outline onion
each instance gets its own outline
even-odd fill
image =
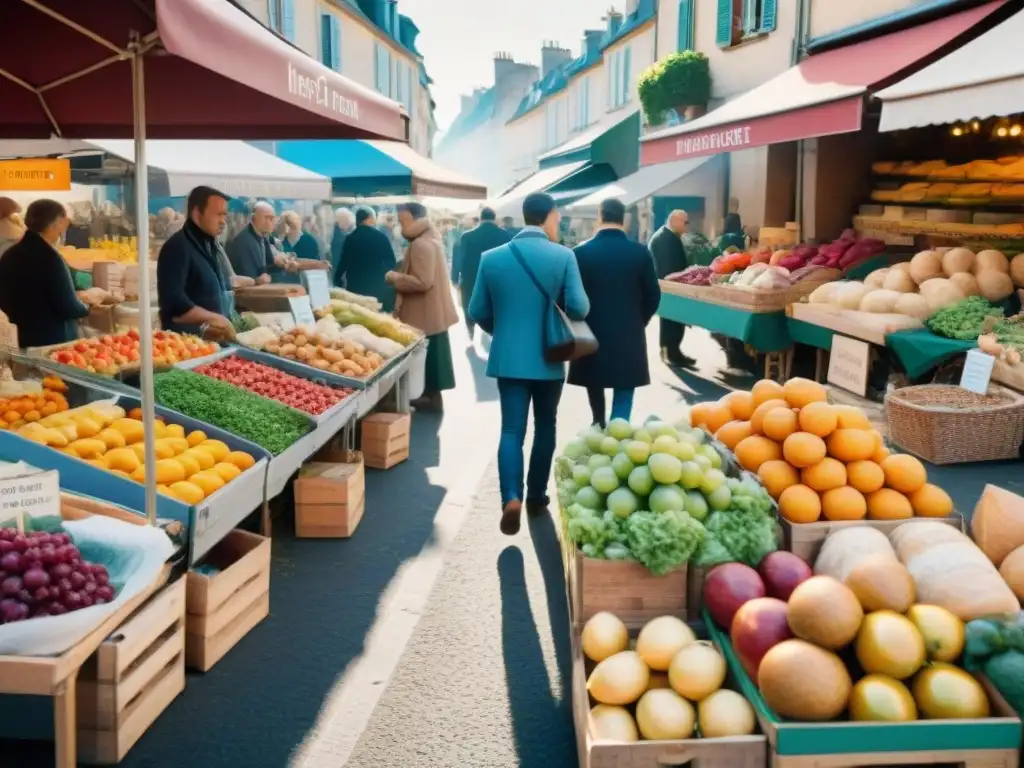
[[[705,738],[716,738],[749,735],[755,733],[755,714],[749,702],[740,694],[732,690],[722,689],[710,695],[698,705],[698,719],[701,735]]]
[[[628,632],[623,622],[614,615],[608,612],[601,612],[594,615],[584,626],[581,637],[582,648],[585,655],[595,662],[600,662],[609,657],[628,648],[629,644]]]
[[[636,710],[637,725],[644,738],[650,740],[674,740],[690,738],[694,730],[695,716],[692,705],[672,690],[659,689],[646,692],[638,703]]]
[[[640,656],[650,669],[657,671],[664,671],[668,670],[674,656],[684,647],[694,642],[696,638],[692,630],[681,620],[672,616],[662,616],[647,623],[638,635],[636,649]]]
[[[624,707],[599,704],[591,709],[588,718],[588,728],[593,741],[634,742],[640,740],[635,721]]]
[[[702,641],[683,648],[673,659],[669,671],[669,681],[673,690],[691,701],[701,701],[722,687],[726,674],[726,665],[724,659],[710,643]]]
[[[616,705],[629,704],[637,700],[646,689],[649,681],[649,670],[638,653],[631,651],[622,651],[600,662],[591,674],[586,687],[593,698],[600,703]]]

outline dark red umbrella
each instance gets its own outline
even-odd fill
[[[347,138],[406,140],[407,119],[397,103],[330,70],[269,30],[230,0],[1,0],[0,5],[0,138],[72,137],[133,138],[132,53],[143,52],[145,62],[146,126],[149,138],[226,139]]]

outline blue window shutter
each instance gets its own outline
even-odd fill
[[[374,55],[374,85],[376,90],[380,92],[382,88],[381,75],[381,68],[380,64],[381,58],[381,49],[379,44],[375,44]]]
[[[295,38],[294,11],[294,0],[279,0],[282,4],[282,33],[286,39],[294,42]]]
[[[342,72],[342,55],[341,38],[340,19],[331,13],[330,18],[331,51],[332,55],[331,68],[338,72]]]
[[[333,55],[332,41],[330,34],[330,14],[321,12],[319,30],[320,34],[321,62],[328,67],[332,67]]]
[[[276,32],[281,32],[280,19],[281,21],[280,6],[280,0],[268,0],[268,14],[269,28]]]
[[[631,90],[631,47],[627,47],[624,52],[623,75],[623,103],[628,103],[631,99],[632,95]]]
[[[771,32],[776,29],[777,21],[777,0],[763,0],[761,24],[760,28],[762,32]]]
[[[680,0],[679,7],[678,34],[678,51],[693,50],[694,40],[694,0]]]
[[[732,43],[734,25],[733,0],[718,0],[716,32],[716,42],[719,47],[729,47]]]

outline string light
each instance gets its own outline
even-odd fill
[[[1011,136],[1015,137],[1019,137],[1022,132],[1022,126],[1019,124],[1015,124],[1011,127],[1009,132]]]
[[[959,126],[954,126],[951,130],[951,134],[955,137],[961,137],[964,133],[963,129]]]
[[[1005,126],[999,126],[996,131],[996,135],[1001,138],[1005,138],[1009,133],[1009,129]]]
[[[978,133],[980,131],[981,125],[979,121],[976,120],[971,123],[971,129],[974,133]]]

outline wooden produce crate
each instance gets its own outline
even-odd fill
[[[372,468],[386,470],[409,458],[411,431],[411,418],[409,414],[386,413],[375,413],[362,420],[360,445],[364,458],[365,465]]]
[[[338,462],[320,461],[307,464],[300,469],[300,475],[294,485],[296,534],[298,538],[348,538],[353,534],[365,511],[365,476],[362,452],[352,452],[351,460]]]
[[[591,739],[588,727],[588,719],[591,703],[586,687],[587,677],[594,665],[583,657],[580,639],[581,625],[576,624],[572,633],[573,668],[572,673],[572,704],[579,762],[579,768],[663,768],[667,766],[687,766],[691,768],[763,768],[767,763],[767,738],[762,734],[723,738],[694,738],[682,740],[624,742],[597,742]],[[699,637],[705,635],[702,625],[692,625]],[[627,622],[634,637],[638,627]],[[727,687],[739,690],[729,679]]]
[[[80,672],[77,687],[78,736],[78,761],[87,764],[117,764],[185,687],[185,579],[180,579],[158,592],[102,643]]]
[[[785,721],[768,708],[755,683],[744,670],[726,634],[708,621],[709,633],[725,655],[731,673],[737,681],[738,688],[754,707],[761,728],[769,740],[770,765],[774,768],[858,768],[865,766],[959,765],[965,768],[1017,768],[1021,738],[1021,721],[998,692],[983,678],[979,678],[988,693],[992,706],[993,716],[985,719],[923,720],[901,723],[861,722],[839,721],[804,723]]]
[[[877,529],[888,536],[897,526],[919,522],[936,522],[951,525],[962,531],[964,530],[964,522],[962,516],[956,514],[947,518],[916,517],[896,520],[863,520],[835,522],[825,521],[812,523],[794,524],[784,519],[781,520],[784,538],[784,549],[797,555],[813,566],[822,545],[831,532],[854,526],[865,525]]]
[[[270,561],[270,538],[235,529],[216,545],[205,560],[221,569],[216,575],[207,575],[191,570],[187,573],[186,636],[186,666],[201,671],[208,671],[257,624],[269,615]]]

